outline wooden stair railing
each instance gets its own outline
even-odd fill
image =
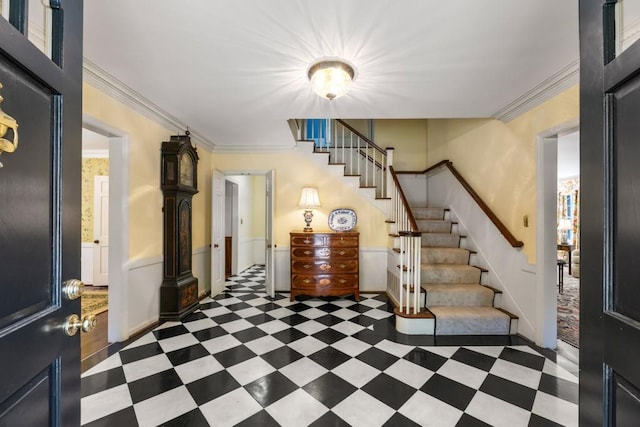
[[[393,166],[389,166],[389,170],[393,181],[392,200],[392,220],[396,222],[397,226],[397,231],[403,231],[418,232],[418,226],[407,199],[400,184]],[[397,194],[397,198],[393,196]]]
[[[524,243],[516,238],[507,228],[497,216],[465,179],[461,175],[458,170],[454,167],[452,162],[448,160],[443,160],[422,171],[408,171],[396,172],[399,174],[425,174],[445,166],[460,183],[487,216],[510,244],[513,247],[519,248],[524,246]]]

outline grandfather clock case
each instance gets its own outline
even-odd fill
[[[164,269],[160,295],[160,321],[177,321],[198,308],[198,279],[192,275],[192,198],[197,192],[197,163],[199,158],[196,150],[191,144],[188,131],[186,135],[171,136],[169,141],[163,142],[161,146],[161,188],[163,192],[163,219]]]

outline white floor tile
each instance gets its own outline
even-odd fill
[[[275,320],[258,325],[258,328],[269,334],[273,334],[286,329],[290,328],[290,325],[286,323],[279,320]]]
[[[294,314],[295,314],[295,312],[287,308],[282,308],[270,311],[267,313],[272,317],[278,319],[290,316]]]
[[[370,427],[383,425],[395,412],[393,409],[361,390],[358,390],[332,408],[332,411],[339,416],[353,427]]]
[[[81,403],[81,423],[84,424],[88,423],[128,407],[132,405],[132,401],[127,384],[123,384],[89,396],[82,398]]]
[[[399,410],[398,412],[420,425],[426,427],[453,427],[456,425],[463,413],[462,411],[418,390]]]
[[[242,343],[237,339],[231,335],[223,335],[201,343],[208,350],[210,354],[215,354],[222,351],[235,347]]]
[[[165,339],[158,341],[162,349],[165,353],[173,351],[179,349],[191,346],[200,343],[193,335],[189,334],[183,334],[177,336]]]
[[[112,369],[122,366],[121,359],[119,353],[116,353],[96,365],[83,373],[82,376],[83,377],[106,371]]]
[[[448,378],[470,387],[478,389],[481,386],[488,374],[487,372],[451,359],[450,359],[445,362],[443,366],[438,369],[437,373]]]
[[[311,319],[315,319],[327,315],[328,313],[322,310],[320,310],[316,308],[310,308],[306,310],[304,310],[299,312],[299,314],[307,318]]]
[[[575,404],[556,397],[543,392],[538,391],[533,405],[532,412],[545,418],[553,421],[564,426],[578,426],[578,415],[579,407]]]
[[[329,410],[326,407],[302,389],[299,389],[279,400],[265,409],[282,427],[297,427],[309,425]]]
[[[223,329],[229,333],[233,333],[251,328],[254,326],[253,324],[244,319],[239,319],[237,320],[220,325]]]
[[[184,326],[191,332],[199,331],[202,330],[214,327],[217,325],[214,321],[208,318],[204,319],[202,319],[195,321],[185,323]]]
[[[376,309],[372,309],[372,310],[367,311],[363,314],[374,319],[379,320],[389,317],[393,315],[393,313],[390,313],[383,310]]]
[[[529,421],[530,416],[530,412],[482,392],[478,391],[473,398],[467,407],[465,412],[472,416],[493,426],[498,427],[508,427],[527,426]]]
[[[243,388],[239,388],[201,406],[200,409],[207,420],[212,426],[232,426],[251,416],[261,410],[260,404]]]
[[[294,328],[298,329],[299,331],[303,332],[308,335],[311,335],[322,330],[327,329],[327,326],[314,320],[310,320],[305,322],[304,322],[294,326]]]
[[[248,342],[244,345],[255,353],[259,355],[269,352],[285,345],[282,342],[275,338],[269,335]]]
[[[346,320],[350,320],[359,315],[358,312],[353,311],[353,310],[347,308],[343,308],[330,313],[333,315],[339,318]]]
[[[219,307],[217,307],[209,309],[203,310],[202,311],[206,316],[211,317],[215,317],[226,314],[231,313],[231,310],[223,306]]]
[[[384,339],[374,346],[375,347],[388,353],[394,355],[398,357],[403,357],[416,347],[412,346],[406,345],[400,344]]]
[[[327,344],[311,336],[307,336],[288,344],[289,347],[295,350],[304,356],[308,356],[328,346]]]
[[[173,366],[166,354],[161,354],[146,358],[130,363],[124,365],[123,369],[127,382],[131,382],[172,368]]]
[[[197,406],[186,387],[181,386],[133,405],[140,427],[152,427],[160,425],[196,408]]]
[[[336,342],[332,344],[332,348],[333,347],[352,357],[354,357],[367,350],[372,346],[364,342],[356,339],[352,337],[348,336],[343,339]]]
[[[304,357],[280,369],[279,372],[283,374],[298,386],[301,387],[318,378],[328,372],[328,370],[310,359]]]
[[[332,370],[333,373],[356,387],[360,388],[369,382],[378,375],[381,374],[379,370],[357,359],[350,359]]]
[[[350,321],[345,321],[332,326],[330,328],[347,335],[352,335],[366,328],[361,325],[357,324]]]
[[[207,356],[179,365],[174,368],[184,384],[186,384],[220,371],[224,369],[222,365],[212,356]]]
[[[267,375],[270,373],[275,371],[275,368],[263,359],[259,357],[255,357],[235,365],[226,370],[243,386]]]
[[[403,359],[401,359],[386,369],[384,372],[390,376],[405,383],[417,389],[421,388],[433,374],[433,372],[416,364]]]
[[[521,365],[504,360],[497,359],[490,371],[493,374],[522,385],[535,389],[537,389],[541,378],[541,372]]]

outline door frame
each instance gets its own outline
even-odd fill
[[[127,133],[89,115],[83,114],[83,127],[94,132],[109,138],[109,197],[110,201],[109,210],[109,262],[108,267],[110,282],[108,304],[108,342],[120,342],[129,338],[128,323],[128,270],[127,265],[129,261],[129,212],[128,203],[130,190],[129,189],[130,141]]]
[[[232,262],[232,274],[238,274],[238,249],[239,219],[237,213],[239,212],[238,201],[238,186],[235,184],[232,203],[234,204],[233,209],[232,227],[233,237],[232,243],[233,247]],[[266,180],[268,174],[275,172],[275,169],[242,169],[238,170],[226,170],[221,172],[227,177],[247,175],[252,176],[264,176]],[[271,235],[275,236],[275,221],[272,221],[271,228]],[[275,187],[272,190],[272,197],[275,197]],[[275,256],[275,244],[272,248],[274,258]],[[212,218],[212,224],[216,219],[217,218]],[[274,270],[276,269],[275,260],[274,262]],[[275,277],[275,270],[272,275]],[[273,202],[275,207],[275,198]],[[266,208],[266,201],[265,203],[265,210]]]
[[[537,318],[535,342],[541,347],[555,349],[557,345],[557,317],[556,274],[557,212],[556,208],[557,198],[557,142],[559,134],[574,132],[579,130],[579,119],[575,118],[543,131],[536,136],[536,262],[537,266],[536,283],[536,296]]]

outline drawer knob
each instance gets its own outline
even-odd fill
[[[309,283],[312,281],[309,279],[305,279],[303,282],[308,284]]]
[[[324,271],[331,269],[331,265],[328,264],[324,264],[320,266],[320,269]]]
[[[346,283],[346,280],[345,279],[341,279],[338,281],[342,284]]]
[[[312,243],[311,242],[311,240],[307,239],[306,239],[302,242],[306,244]]]
[[[305,251],[304,254],[306,255],[310,255],[313,253],[310,251]]]
[[[308,269],[312,267],[308,264],[305,264],[303,267],[306,269]]]
[[[340,251],[339,253],[340,255],[344,255],[347,253],[344,251]]]
[[[345,264],[341,264],[340,263],[339,268],[343,269],[347,266]]]

